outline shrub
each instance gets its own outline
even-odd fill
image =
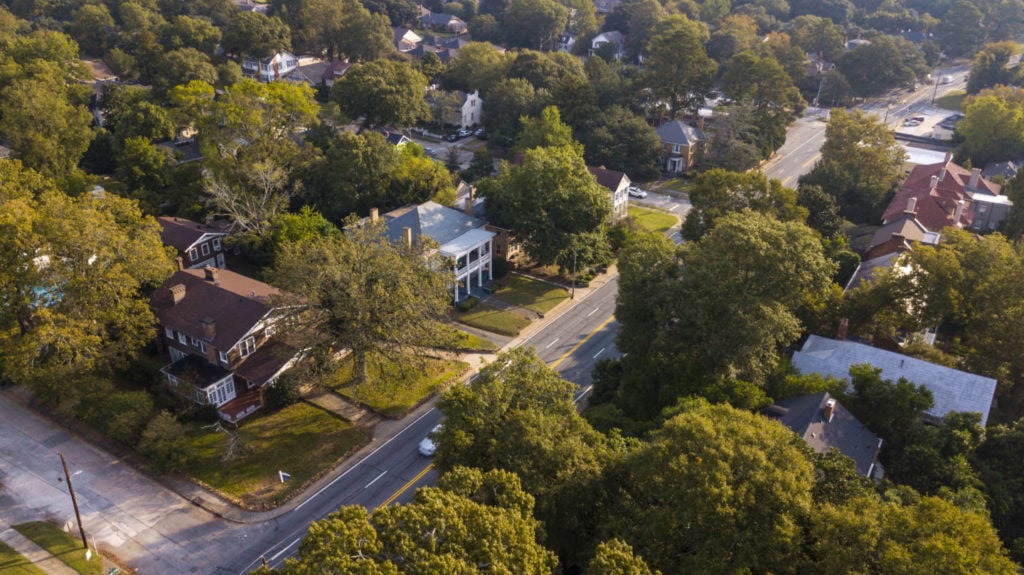
[[[275,383],[266,389],[264,396],[265,408],[269,411],[274,411],[286,407],[295,403],[300,399],[301,395],[299,388],[301,383],[298,374],[293,371],[289,371],[279,377]]]
[[[466,312],[472,309],[479,303],[479,299],[475,297],[471,296],[466,299],[459,302],[457,305],[458,310],[462,312]]]
[[[143,432],[137,447],[138,451],[149,459],[153,471],[159,474],[185,469],[188,465],[191,458],[190,447],[186,434],[186,429],[168,411],[162,411],[150,421]]]
[[[129,392],[116,392],[107,397],[103,422],[103,430],[107,436],[127,446],[135,445],[152,416],[153,410],[153,402],[146,392],[140,391],[131,391]]]
[[[492,259],[492,277],[495,279],[499,279],[506,276],[510,269],[510,264],[505,258],[497,257]]]

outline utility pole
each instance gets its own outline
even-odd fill
[[[74,490],[72,484],[71,476],[68,469],[65,458],[62,452],[59,452],[69,491],[72,501],[83,545],[84,548],[88,550],[88,545],[86,535],[82,523],[78,505]]]
[[[573,258],[573,272],[571,292],[570,299],[574,299],[575,286],[576,280],[576,273],[577,253],[575,247],[573,253],[574,257]]]

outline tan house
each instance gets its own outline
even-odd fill
[[[691,126],[679,120],[674,120],[664,124],[656,130],[662,143],[665,172],[676,174],[693,169],[702,159],[705,151],[706,138],[701,128]]]
[[[158,320],[157,344],[160,351],[170,357],[171,362],[161,369],[173,390],[199,404],[215,406],[221,418],[235,423],[264,406],[263,392],[300,358],[301,353],[272,337],[279,312],[270,306],[269,298],[278,292],[267,284],[230,271],[209,266],[203,269],[180,269],[151,295],[150,306]]]

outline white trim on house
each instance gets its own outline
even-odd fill
[[[212,404],[218,408],[236,397],[236,392],[233,374],[229,374],[224,378],[211,384],[205,388],[197,391],[203,393],[205,396],[204,404]]]
[[[479,228],[470,230],[440,247],[439,252],[453,261],[453,273],[455,277],[455,284],[453,288],[453,296],[456,304],[459,300],[459,282],[466,282],[467,289],[475,273],[478,284],[483,284],[485,270],[488,281],[493,279],[493,272],[491,262],[491,243],[496,233]]]

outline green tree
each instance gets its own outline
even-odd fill
[[[844,49],[844,35],[842,30],[830,19],[807,14],[796,17],[791,23],[792,28],[790,34],[792,41],[807,52],[823,58],[829,62],[836,62],[842,54]]]
[[[152,144],[145,137],[135,136],[125,140],[118,151],[116,159],[119,177],[135,192],[160,192],[169,184],[169,173],[168,158],[166,153]]]
[[[515,141],[521,126],[521,118],[539,112],[544,103],[546,91],[537,92],[528,81],[520,78],[513,78],[501,81],[488,91],[484,99],[484,124],[491,141],[497,147],[510,147]]]
[[[629,544],[619,539],[613,539],[602,543],[598,546],[595,556],[588,566],[587,575],[658,575],[659,571],[652,571],[641,557],[637,556]]]
[[[452,278],[442,270],[451,269],[434,250],[430,240],[421,235],[412,246],[394,245],[388,239],[383,221],[359,223],[350,218],[347,234],[314,238],[281,246],[269,275],[273,284],[290,294],[281,298],[283,302],[293,307],[295,320],[289,335],[329,361],[333,354],[332,349],[350,348],[355,362],[354,373],[358,383],[367,379],[369,354],[375,353],[390,357],[403,357],[404,348],[423,342],[443,339],[440,322],[448,313],[450,297],[447,287]]]
[[[510,46],[542,50],[551,49],[557,36],[565,30],[569,20],[569,9],[553,0],[512,0],[505,11],[502,21],[503,36]]]
[[[1024,92],[1016,88],[1008,89],[984,90],[979,95],[969,98],[965,105],[964,118],[957,124],[957,132],[964,138],[963,147],[964,151],[977,165],[1019,157],[1024,150],[1024,100],[1021,96]]]
[[[387,125],[407,126],[430,116],[424,97],[426,89],[426,78],[407,63],[387,60],[378,60],[357,65],[332,87],[331,97],[350,118],[363,118],[362,123],[364,127]]]
[[[605,167],[627,173],[633,178],[644,180],[656,178],[661,173],[661,142],[655,130],[641,117],[619,106],[612,106],[588,117],[585,124],[578,130],[578,137],[584,148],[584,155],[588,165]]]
[[[522,78],[527,80],[537,89],[550,89],[569,78],[584,79],[585,75],[583,65],[578,58],[563,52],[544,53],[533,50],[521,50],[512,62],[508,72],[508,78]]]
[[[471,42],[460,49],[455,57],[449,64],[444,76],[445,83],[449,88],[463,91],[469,93],[479,90],[485,102],[489,99],[490,89],[504,79],[513,59],[511,55],[498,50],[495,46],[484,42]]]
[[[371,513],[361,506],[348,506],[311,525],[308,534],[299,547],[299,554],[278,570],[263,569],[257,573],[310,574],[324,571],[373,575],[408,573],[475,573],[481,571],[538,575],[553,574],[557,564],[556,556],[536,542],[540,524],[531,517],[532,498],[521,490],[514,476],[501,472],[458,469],[451,472],[456,478],[442,477],[439,487],[420,488],[411,504],[382,507]]]
[[[644,84],[657,96],[668,103],[668,115],[672,118],[677,117],[686,110],[695,110],[704,104],[704,95],[710,88],[710,82],[718,66],[707,55],[703,46],[708,33],[701,25],[681,15],[675,15],[661,21],[654,29],[646,47],[645,76]]]
[[[802,222],[807,218],[808,211],[798,206],[795,191],[784,187],[778,180],[770,179],[761,172],[730,172],[716,168],[700,174],[690,192],[690,199],[693,206],[684,223],[682,231],[685,238],[692,241],[698,240],[714,228],[717,219],[728,214],[748,209],[772,216],[779,220]]]
[[[1006,41],[986,45],[977,53],[972,60],[967,86],[967,94],[978,94],[982,89],[993,87],[997,85],[1014,85],[1019,77],[1018,71],[1009,68],[1009,62],[1012,56],[1020,52],[1020,48],[1014,41]]]
[[[266,58],[279,51],[289,49],[291,45],[290,32],[288,27],[279,17],[270,17],[254,11],[243,11],[239,10],[234,15],[223,33],[222,45],[226,52],[242,56],[248,56],[256,58]]]
[[[1003,425],[988,427],[984,441],[973,453],[971,462],[977,469],[984,488],[993,523],[1006,543],[1010,544],[1024,535],[1024,453],[1024,424],[1019,420],[1011,425]]]
[[[797,204],[807,210],[808,215],[806,221],[807,225],[821,234],[823,238],[829,239],[837,238],[842,230],[842,220],[839,214],[839,209],[834,197],[826,193],[819,185],[803,185],[797,189]]]
[[[716,107],[712,121],[704,130],[708,138],[705,150],[704,161],[710,166],[736,172],[746,171],[758,165],[763,155],[757,144],[757,127],[754,122],[755,109],[751,102],[741,101],[732,104]]]
[[[619,512],[606,518],[610,531],[633,545],[651,566],[679,572],[790,572],[804,535],[801,525],[812,509],[811,489],[814,481],[813,467],[790,430],[766,418],[723,405],[712,405],[695,400],[680,414],[668,420],[644,446],[623,461]]]
[[[148,458],[151,469],[157,474],[161,474],[185,470],[191,458],[190,447],[185,428],[168,411],[162,411],[149,421],[142,433],[137,449]]]
[[[805,104],[792,79],[773,56],[769,54],[762,57],[752,51],[744,51],[734,56],[727,65],[720,81],[724,93],[734,100],[750,101],[753,106],[752,118],[757,128],[754,139],[763,155],[768,156],[785,142],[786,128]]]
[[[582,157],[572,147],[534,148],[526,151],[521,165],[508,167],[498,176],[480,183],[481,194],[485,195],[496,222],[511,229],[528,253],[542,263],[553,263],[570,248],[573,236],[596,231],[607,219],[611,209],[609,192],[597,183],[587,169]]]
[[[115,36],[116,24],[106,5],[102,4],[85,4],[74,11],[69,31],[85,53],[96,55],[104,55]]]
[[[209,56],[213,56],[220,42],[222,35],[221,29],[208,19],[200,16],[179,15],[174,18],[164,33],[162,44],[169,49],[174,49],[190,47],[198,50]]]
[[[543,109],[539,117],[533,118],[525,116],[521,118],[522,129],[516,141],[516,150],[523,151],[540,147],[552,147],[565,146],[575,149],[578,153],[582,153],[582,147],[573,137],[572,128],[561,121],[559,109],[554,106],[549,106]]]
[[[207,171],[206,190],[215,209],[231,216],[236,230],[255,238],[264,238],[276,216],[284,210],[293,191],[288,181],[288,169],[299,162],[304,153],[294,137],[300,130],[313,124],[317,116],[318,107],[308,86],[281,82],[260,83],[247,79],[227,88],[215,100],[213,87],[203,82],[194,82],[172,89],[170,100],[186,119],[199,129],[201,146]]]
[[[207,55],[194,48],[189,47],[173,50],[164,54],[160,71],[153,79],[153,86],[156,96],[160,97],[176,86],[187,84],[192,81],[200,81],[212,85],[218,83],[218,73]]]
[[[4,254],[0,260],[0,353],[4,358],[1,375],[11,381],[30,384],[44,400],[55,401],[78,375],[124,366],[152,337],[153,317],[141,291],[159,285],[172,271],[171,257],[161,241],[157,222],[141,214],[135,202],[108,193],[98,198],[88,194],[72,198],[56,190],[51,182],[13,160],[0,161],[0,225]]]
[[[282,213],[274,221],[272,226],[271,239],[274,253],[279,251],[285,244],[310,240],[314,238],[331,236],[339,233],[339,229],[311,206],[305,205],[299,213]]]
[[[322,155],[299,169],[296,175],[303,184],[302,195],[304,201],[316,207],[325,217],[334,222],[340,222],[351,213],[366,214],[374,207],[386,211],[400,206],[391,202],[388,191],[392,173],[399,161],[399,152],[377,132],[367,131],[360,135],[345,133],[332,136],[322,147]]]
[[[925,61],[922,53],[914,44],[900,37],[880,35],[872,39],[870,44],[863,44],[845,53],[838,62],[839,71],[844,75],[857,95],[865,97],[877,95],[887,90],[899,87],[912,87],[917,79],[925,77],[931,70]]]
[[[943,51],[950,57],[967,56],[976,52],[981,46],[985,37],[985,27],[983,23],[984,16],[976,4],[969,0],[956,0],[942,18],[941,23],[936,31],[936,38]]]
[[[389,194],[387,204],[397,206],[422,203],[428,200],[432,200],[443,205],[452,205],[455,201],[455,189],[451,175],[445,166],[428,157],[420,146],[406,145],[400,150],[398,163],[390,175]]]
[[[847,112],[836,108],[831,114],[821,157],[811,172],[800,178],[800,184],[817,185],[835,197],[841,214],[855,222],[874,221],[880,213],[887,196],[898,184],[902,175],[902,164],[906,155],[885,126],[880,122],[859,111]]]

